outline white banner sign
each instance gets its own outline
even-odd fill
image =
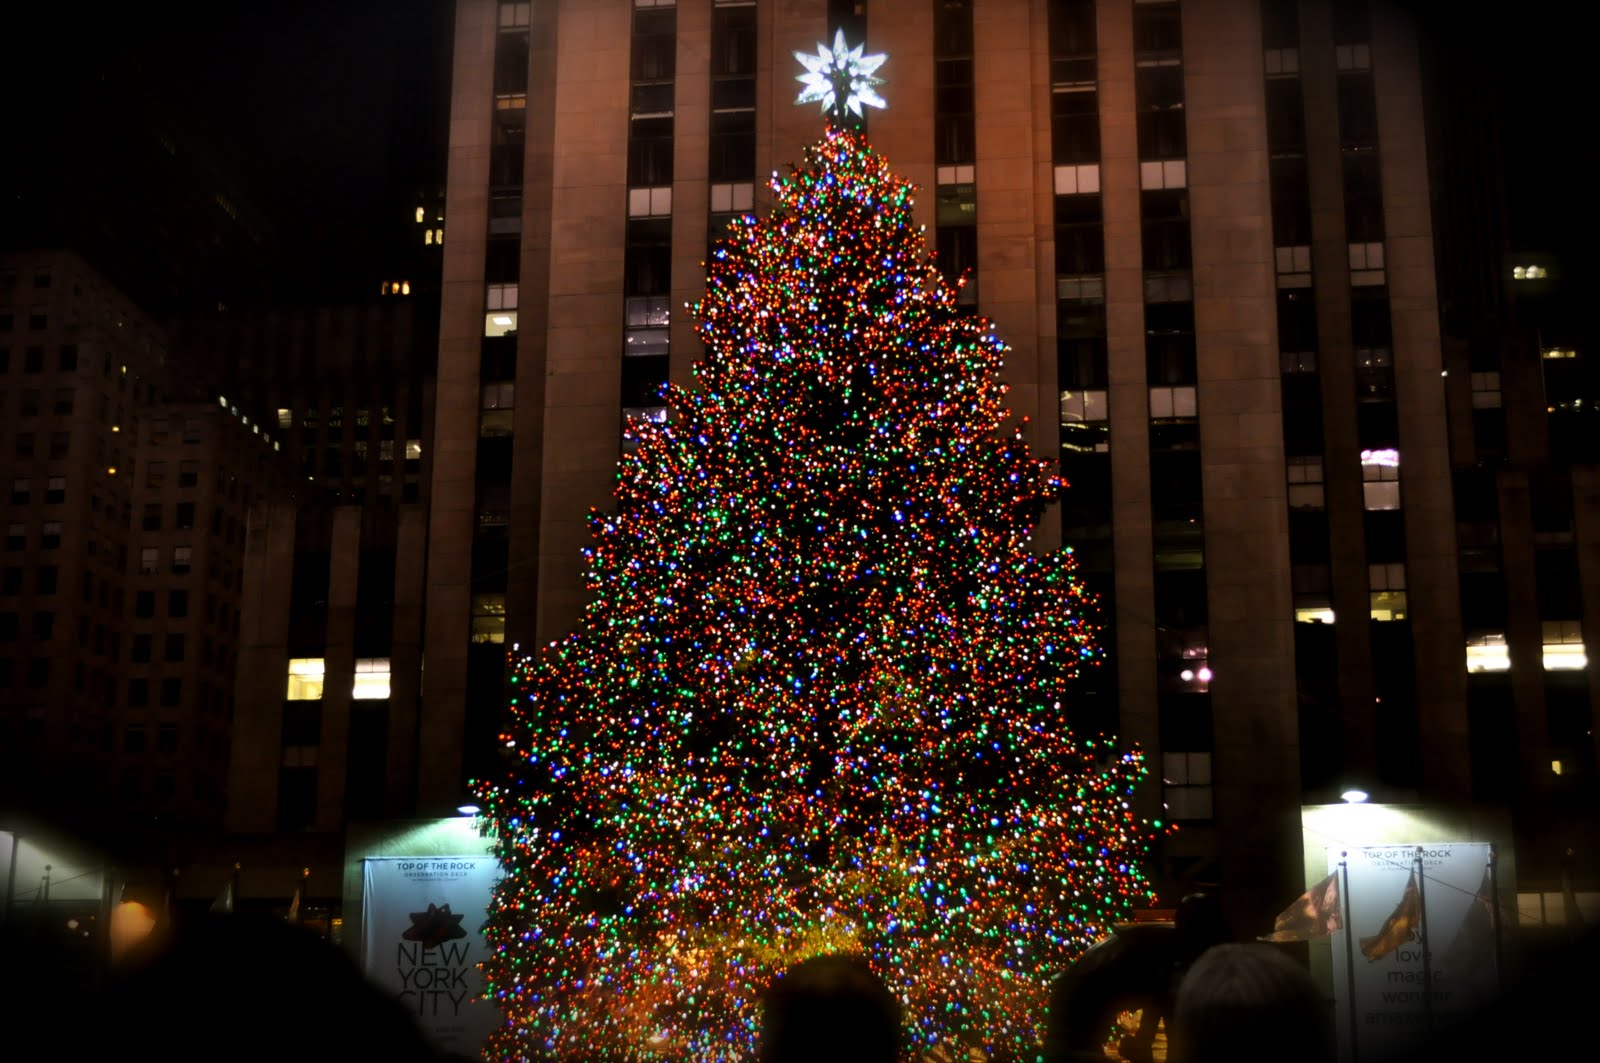
[[[476,966],[487,955],[481,931],[501,868],[493,857],[480,855],[365,858],[362,951],[363,967],[371,979],[395,993],[441,1050],[478,1057],[485,1037],[500,1022],[500,1010],[481,998],[485,980]]]
[[[1418,1049],[1430,1033],[1444,1030],[1493,998],[1497,990],[1497,932],[1490,845],[1486,843],[1428,843],[1327,850],[1328,870],[1338,871],[1342,852],[1348,852],[1347,912],[1350,933],[1334,932],[1333,983],[1342,1060],[1387,1060]]]

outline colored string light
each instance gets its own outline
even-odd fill
[[[506,778],[477,786],[507,870],[489,917],[488,988],[507,1018],[487,1047],[496,1059],[745,1059],[754,1048],[760,995],[777,972],[811,955],[840,950],[864,955],[905,1003],[907,1047],[920,1055],[942,1044],[978,1045],[995,1058],[1037,1058],[1049,979],[1151,893],[1141,866],[1152,832],[1130,809],[1144,762],[1105,739],[1074,739],[1065,685],[1080,669],[1101,667],[1093,599],[1075,578],[1071,550],[1039,556],[1027,548],[1031,528],[1063,486],[1050,463],[1033,457],[1003,404],[1002,345],[988,321],[965,313],[929,258],[912,213],[912,192],[856,132],[831,128],[797,171],[775,182],[771,216],[739,219],[708,261],[706,294],[694,308],[706,350],[693,388],[667,387],[670,420],[629,426],[637,446],[620,461],[615,512],[595,514],[587,564],[591,602],[574,634],[514,664],[505,744],[516,759]]]

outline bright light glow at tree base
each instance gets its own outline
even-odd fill
[[[575,634],[515,664],[507,778],[479,786],[507,871],[488,924],[490,992],[508,1018],[487,1047],[496,1058],[739,1060],[754,1049],[760,993],[783,968],[822,952],[862,953],[906,1003],[907,1045],[919,1055],[943,1043],[979,1046],[993,1058],[1037,1058],[1049,980],[1151,893],[1140,865],[1153,831],[1131,813],[1130,792],[1146,771],[1138,754],[1069,736],[1071,676],[1100,664],[1092,599],[1075,579],[1070,549],[1040,556],[1027,549],[1032,526],[1063,485],[1048,463],[1033,457],[1003,404],[1002,346],[987,321],[961,312],[911,216],[912,192],[856,133],[831,128],[796,173],[776,181],[772,216],[740,219],[708,263],[707,293],[695,309],[707,349],[692,389],[669,388],[670,421],[631,426],[638,446],[621,460],[614,513],[596,514],[588,563],[592,600]]]

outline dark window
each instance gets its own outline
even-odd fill
[[[37,567],[36,591],[41,595],[47,595],[56,593],[58,582],[58,568],[53,565]]]
[[[135,595],[135,617],[144,619],[153,618],[155,609],[155,592],[148,590],[138,590]]]
[[[164,660],[168,662],[180,662],[184,660],[185,654],[185,636],[181,633],[170,633],[165,636],[164,653]]]
[[[1134,52],[1140,58],[1175,57],[1181,53],[1182,41],[1180,10],[1178,4],[1137,4],[1133,10]]]
[[[183,487],[193,487],[198,485],[199,462],[190,460],[179,462],[179,469],[178,486]]]
[[[631,77],[635,81],[671,80],[675,75],[676,33],[676,11],[672,8],[646,10],[636,10],[634,16]]]
[[[1137,117],[1137,139],[1140,158],[1146,160],[1183,158],[1186,154],[1186,135],[1183,110],[1140,111]]]
[[[157,531],[161,529],[162,506],[160,502],[151,502],[143,504],[141,519],[141,531]]]
[[[78,366],[78,348],[76,344],[62,344],[58,351],[59,369],[65,372],[75,371]]]
[[[30,346],[25,349],[24,364],[24,371],[28,373],[38,373],[43,371],[44,365],[45,348],[41,346]]]
[[[149,680],[141,677],[129,678],[128,685],[127,703],[129,708],[140,708],[147,707],[149,703]]]
[[[177,505],[175,527],[181,530],[193,529],[195,518],[195,502],[182,502]]]
[[[1305,132],[1303,103],[1300,80],[1296,78],[1277,78],[1266,81],[1266,100],[1268,143],[1269,149],[1273,154],[1302,154],[1305,148]]]
[[[1378,155],[1370,152],[1355,152],[1343,154],[1342,162],[1348,241],[1354,243],[1378,242],[1383,240],[1385,231]]]
[[[50,662],[47,658],[35,657],[29,660],[28,679],[28,688],[33,689],[44,689],[48,687],[49,681]]]
[[[158,725],[157,740],[157,749],[162,752],[176,752],[179,745],[179,735],[177,723],[165,722]]]
[[[170,677],[161,679],[160,690],[160,703],[162,707],[177,707],[181,704],[182,681],[179,677]]]
[[[17,566],[6,566],[0,573],[0,594],[15,595],[21,593],[22,569]]]
[[[152,652],[153,636],[147,633],[137,633],[132,636],[130,647],[130,661],[134,663],[146,663],[151,660]]]
[[[740,7],[714,7],[712,17],[711,71],[713,75],[754,74],[756,67],[757,45],[755,5]]]
[[[628,150],[628,184],[634,187],[671,184],[673,172],[673,120],[669,117],[638,118],[631,122]]]
[[[34,614],[34,624],[33,637],[40,641],[47,641],[53,636],[54,612],[41,611]]]
[[[731,110],[713,113],[710,120],[709,179],[716,182],[751,180],[754,176],[755,154],[755,126],[753,110]],[[669,175],[671,162],[670,157],[667,162]]]
[[[1094,0],[1052,0],[1048,7],[1049,27],[1049,47],[1052,57],[1090,55],[1096,51],[1096,12]],[[969,25],[972,16],[967,15]]]
[[[179,589],[169,591],[168,606],[168,617],[183,618],[188,616],[188,591]]]
[[[1338,79],[1338,107],[1341,144],[1347,150],[1366,150],[1376,147],[1378,131],[1376,103],[1372,77],[1366,73],[1341,75]]]
[[[145,724],[130,723],[125,728],[124,752],[141,753],[145,750],[146,741]]]
[[[315,814],[317,789],[317,771],[315,767],[283,767],[280,772],[278,795],[277,825],[280,830],[300,830],[310,825]]]

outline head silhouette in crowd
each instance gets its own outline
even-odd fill
[[[1333,1063],[1335,1048],[1330,1006],[1306,970],[1275,947],[1263,944],[1222,944],[1208,950],[1192,965],[1179,987],[1172,1019],[1168,1058],[1175,1063]]]
[[[822,1059],[832,1063],[892,1063],[897,1058],[901,1027],[901,1007],[886,986],[861,958],[831,954],[804,961],[779,976],[766,994],[757,1056],[759,1063],[813,1063]]]

